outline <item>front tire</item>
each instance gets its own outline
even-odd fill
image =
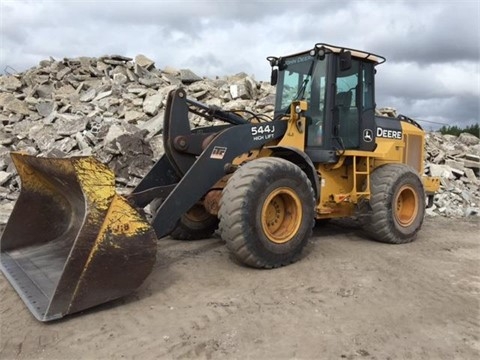
[[[376,169],[372,174],[370,179],[371,195],[369,204],[371,209],[365,218],[364,228],[371,238],[377,241],[394,244],[408,243],[416,239],[417,234],[422,225],[425,213],[425,195],[422,182],[415,170],[408,166],[403,164],[388,164]]]
[[[182,216],[179,220],[175,228],[170,235],[174,240],[199,240],[209,238],[212,236],[218,227],[218,219],[216,216],[212,215],[206,211],[203,205],[197,204],[184,214]]]
[[[196,204],[184,214],[181,217],[176,224],[170,235],[174,240],[184,240],[189,241],[210,238],[218,228],[218,218],[215,216],[207,212],[205,208],[200,204]],[[164,199],[157,198],[152,201],[150,205],[151,212],[155,214],[163,202]]]
[[[239,168],[232,176],[223,190],[219,213],[220,223],[219,227],[221,236],[226,242],[228,248],[239,261],[247,265],[258,268],[273,268],[292,263],[298,259],[312,232],[314,221],[315,200],[312,185],[303,171],[296,165],[286,160],[279,158],[260,158],[247,163]]]

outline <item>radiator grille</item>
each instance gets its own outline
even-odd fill
[[[406,144],[404,156],[405,162],[410,166],[417,170],[421,174],[423,171],[423,137],[418,135],[406,135]]]

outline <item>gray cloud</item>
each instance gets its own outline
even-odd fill
[[[1,0],[0,72],[8,65],[21,72],[50,56],[57,58],[81,56],[99,56],[113,53],[131,56],[142,53],[155,60],[157,67],[171,66],[189,68],[200,75],[211,76],[234,74],[243,71],[253,75],[259,80],[268,80],[270,70],[265,58],[270,55],[283,55],[309,49],[318,41],[362,49],[386,56],[389,61],[378,68],[377,83],[377,103],[381,106],[393,106],[408,115],[439,122],[466,124],[479,121],[480,73],[480,4],[477,0],[448,2],[440,0],[420,1],[310,1],[197,0],[163,1],[158,0],[74,1],[33,0],[25,1]]]
[[[471,95],[463,97],[436,98],[422,99],[415,99],[397,98],[389,96],[385,97],[381,95],[379,99],[377,97],[377,104],[381,107],[394,103],[398,104],[397,108],[401,113],[418,120],[425,129],[434,129],[439,127],[438,123],[442,123],[446,125],[453,125],[466,126],[478,123],[478,115],[480,112],[480,106],[478,97]],[[407,113],[404,109],[409,109]]]
[[[414,61],[423,64],[442,63],[454,61],[470,61],[479,62],[479,36],[480,32],[479,11],[479,3],[474,1],[457,1],[452,3],[444,2],[434,3],[430,2],[422,3],[413,8],[405,7],[400,8],[396,17],[391,18],[382,32],[370,37],[367,45],[374,47],[396,62],[405,61],[410,62]]]

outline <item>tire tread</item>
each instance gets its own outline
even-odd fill
[[[392,204],[389,199],[389,194],[397,180],[404,176],[415,176],[417,184],[420,184],[421,190],[419,197],[419,206],[424,205],[424,197],[423,186],[420,179],[414,169],[404,164],[388,164],[378,168],[372,173],[370,181],[371,195],[369,203],[371,209],[363,226],[368,235],[375,240],[386,243],[397,244],[407,243],[414,241],[423,221],[424,208],[419,210],[422,215],[419,226],[408,236],[400,236],[394,228],[392,224]]]
[[[219,215],[220,221],[219,228],[221,237],[225,240],[228,248],[240,262],[253,267],[260,268],[272,268],[287,265],[297,260],[301,252],[301,248],[291,257],[281,262],[271,261],[260,256],[253,251],[248,240],[245,235],[245,229],[243,223],[243,205],[245,198],[252,197],[252,190],[260,186],[262,182],[261,178],[269,177],[267,176],[279,167],[286,169],[293,172],[294,176],[309,184],[310,191],[313,207],[315,203],[313,190],[309,181],[305,173],[296,165],[286,160],[279,158],[261,158],[252,161],[244,165],[233,174],[223,192],[220,204],[220,210]],[[310,229],[306,237],[310,237],[311,235],[314,223],[313,215]]]

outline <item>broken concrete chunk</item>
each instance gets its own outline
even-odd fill
[[[180,80],[185,84],[190,84],[194,82],[202,80],[202,78],[195,74],[195,73],[188,69],[181,69],[180,72]]]
[[[79,132],[74,135],[74,139],[76,140],[77,145],[80,150],[87,150],[87,149],[91,151],[91,149],[85,137],[82,133],[83,132]]]
[[[35,107],[39,115],[40,115],[43,117],[48,117],[56,108],[56,103],[52,102],[40,102],[35,105]]]
[[[466,168],[479,169],[480,169],[480,161],[468,160],[470,159],[465,158],[464,160],[463,158],[463,163]]]
[[[68,84],[66,84],[55,90],[54,89],[54,94],[56,98],[59,98],[66,97],[75,93],[76,90],[75,89],[72,85]]]
[[[14,140],[13,137],[3,131],[0,131],[0,146],[3,148],[4,145],[10,145],[12,144]]]
[[[4,225],[7,224],[9,218],[11,213],[13,210],[14,203],[12,202],[8,202],[0,204],[0,224]]]
[[[108,130],[107,134],[104,139],[104,143],[106,144],[111,142],[117,138],[118,137],[125,134],[126,132],[125,128],[121,126],[117,125],[113,124],[115,125],[110,126]]]
[[[203,90],[201,91],[196,92],[192,95],[196,100],[200,101],[204,100],[208,95],[208,90]]]
[[[477,179],[473,170],[469,168],[465,168],[464,171],[466,177],[470,182],[475,183],[477,182]]]
[[[138,77],[136,76],[134,72],[129,69],[126,70],[126,75],[129,81],[134,82],[138,81]]]
[[[148,69],[152,68],[155,62],[144,55],[142,54],[140,54],[135,57],[135,63],[144,68],[148,70]]]
[[[4,171],[0,171],[0,186],[3,186],[12,176],[13,178],[13,173],[11,173]]]
[[[116,55],[111,55],[107,57],[108,59],[120,61],[122,62],[122,64],[126,62],[131,61],[132,59],[131,57],[127,57],[122,55],[120,55],[114,54]]]
[[[150,137],[149,143],[151,148],[153,152],[152,160],[155,162],[159,160],[162,155],[164,154],[165,150],[164,151],[163,135],[156,135],[151,138]]]
[[[55,145],[55,148],[61,151],[66,154],[70,153],[74,147],[75,148],[77,146],[77,142],[73,139],[69,137],[65,137],[65,138],[55,142],[54,147]]]
[[[251,101],[247,100],[238,99],[236,100],[227,102],[229,103],[224,104],[223,109],[226,110],[230,111],[237,110],[251,110],[250,105],[251,105]]]
[[[117,144],[122,154],[129,155],[153,155],[150,147],[143,139],[145,132],[141,131],[140,132],[121,135],[117,140]]]
[[[457,179],[465,175],[464,171],[459,170],[455,168],[451,168],[450,170],[451,172]]]
[[[125,66],[121,66],[119,65],[109,72],[109,74],[112,78],[113,77],[118,74],[126,75],[127,69]]]
[[[128,174],[135,177],[142,178],[146,176],[148,172],[148,170],[152,165],[153,164],[152,157],[151,155],[147,155],[141,154],[134,157],[133,157],[132,161],[129,162],[128,169]]]
[[[257,101],[256,104],[257,107],[263,108],[267,106],[273,106],[275,103],[275,95],[273,94],[271,94]]]
[[[132,86],[134,87],[130,87],[126,90],[130,93],[136,94],[139,97],[141,97],[145,95],[147,91],[145,87],[139,86]]]
[[[150,76],[148,77],[142,77],[138,79],[139,83],[144,85],[148,87],[155,87],[162,84],[163,82],[161,78],[154,76]]]
[[[475,145],[480,143],[480,138],[477,137],[469,133],[461,133],[458,138],[458,141],[464,144],[469,146],[471,145]]]
[[[147,130],[149,135],[148,134],[148,138],[150,138],[154,136],[160,132],[163,128],[164,112],[160,112],[159,114],[144,122],[139,122],[138,127],[139,128],[143,130]]]
[[[24,101],[29,105],[35,105],[39,103],[40,102],[41,102],[40,100],[31,96],[29,96],[24,99]]]
[[[440,150],[439,150],[437,155],[434,157],[433,162],[437,164],[442,162],[445,158],[445,154],[446,155],[444,151]],[[433,154],[433,151],[432,152]]]
[[[39,98],[50,99],[51,99],[54,91],[54,89],[53,85],[49,84],[46,84],[42,85],[36,86],[35,93]]]
[[[120,85],[124,84],[128,81],[128,77],[124,74],[118,73],[113,75],[113,79],[115,84]]]
[[[60,114],[54,124],[54,128],[59,135],[70,136],[82,131],[86,128],[88,122],[88,118],[84,116],[80,115],[68,114]]]
[[[93,101],[97,101],[112,95],[112,90],[107,91],[103,92],[102,92],[97,95],[93,100]]]
[[[132,100],[132,104],[135,106],[139,106],[139,107],[143,105],[143,99],[141,98],[136,98]]]
[[[5,107],[6,104],[11,101],[15,99],[15,96],[12,94],[4,92],[5,93],[0,93],[0,107]]]
[[[7,91],[14,91],[21,88],[22,87],[22,83],[17,77],[13,76],[1,76],[0,79],[0,90]]]
[[[88,102],[92,101],[95,97],[96,96],[96,92],[95,88],[90,88],[90,89],[84,92],[80,97],[80,101],[83,102]]]
[[[111,58],[103,58],[102,60],[105,64],[116,65],[122,65],[126,62],[122,60],[118,60]]]
[[[468,207],[465,211],[465,215],[466,217],[473,216],[479,216],[480,214],[480,208]]]
[[[180,72],[179,70],[175,68],[170,66],[166,66],[163,70],[162,72],[169,75],[177,76],[181,73]]]
[[[144,114],[141,112],[135,110],[125,111],[125,120],[128,122],[135,122],[143,117]]]
[[[65,67],[61,70],[57,72],[56,77],[57,80],[62,80],[64,77],[66,75],[72,71],[72,69],[67,66],[68,67]]]
[[[4,94],[1,99],[0,101],[2,104],[4,109],[8,111],[12,112],[16,114],[27,115],[31,114],[31,112],[28,107],[28,105],[26,102],[16,99],[14,95],[10,94]]]
[[[230,94],[233,100],[240,99],[247,100],[252,98],[251,92],[246,82],[242,84],[235,84],[230,86]]]
[[[147,96],[143,102],[143,111],[147,114],[153,116],[157,114],[162,104],[164,97],[161,93],[155,93],[157,94],[151,96]]]
[[[43,125],[36,125],[30,129],[29,134],[29,139],[33,140],[40,151],[45,152],[51,150],[55,147],[53,145],[57,139],[62,138],[57,132],[55,128],[50,124],[45,124]]]
[[[480,156],[472,154],[466,154],[465,157],[465,159],[476,162],[480,162]]]
[[[448,179],[453,179],[454,177],[453,175],[450,167],[446,165],[431,164],[430,167],[430,175],[434,177],[440,177]]]

